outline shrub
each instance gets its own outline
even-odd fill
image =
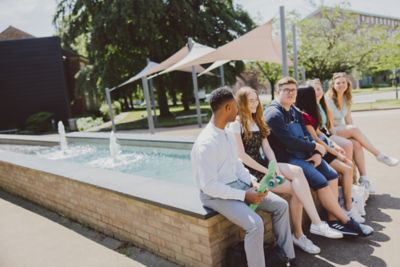
[[[107,103],[102,103],[101,107],[99,109],[103,117],[103,119],[107,121],[110,120],[109,111],[109,107]],[[114,116],[119,115],[117,114],[121,113],[122,108],[120,103],[118,101],[114,101],[112,104],[112,107]]]
[[[49,112],[39,112],[29,116],[25,123],[25,128],[30,131],[32,131],[36,133],[43,133],[52,130],[52,126],[51,119],[54,118],[54,114]]]
[[[103,120],[101,117],[93,119],[92,117],[82,117],[84,118],[79,118],[76,122],[77,127],[79,131],[84,131],[93,127],[103,124]]]

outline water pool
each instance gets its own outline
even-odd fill
[[[194,185],[195,183],[192,175],[190,161],[190,150],[186,149],[180,149],[153,147],[125,146],[121,147],[121,152],[114,160],[110,155],[108,145],[96,144],[87,145],[83,144],[70,144],[67,150],[61,151],[60,146],[48,147],[44,146],[22,145],[5,145],[1,144],[0,149],[26,154],[35,155],[39,157],[57,161],[65,161],[77,163],[87,166],[98,168],[107,169],[134,175],[159,179],[176,183],[181,183],[187,185]]]

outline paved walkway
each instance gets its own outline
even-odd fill
[[[67,228],[48,219],[0,198],[0,267],[48,267],[61,266],[86,267],[90,266],[103,267],[138,267],[143,265],[119,253],[98,244]]]
[[[86,266],[143,266],[142,264],[84,237],[69,229],[57,223],[21,207],[13,203],[0,193],[0,267],[9,267]],[[389,168],[378,162],[370,155],[366,153],[367,166],[370,179],[374,184],[377,193],[369,198],[367,209],[367,223],[375,229],[374,235],[368,238],[333,240],[310,236],[322,249],[321,255],[312,256],[296,250],[299,266],[372,266],[380,267],[391,266],[395,267],[400,266],[400,254],[398,250],[400,239],[400,167]],[[381,150],[400,159],[400,110],[389,110],[387,111],[358,112],[353,115],[355,122]],[[197,126],[159,129],[155,135],[159,136],[188,136],[195,137],[201,130]],[[168,263],[143,251],[137,251],[134,259],[140,259],[147,253],[147,259],[141,261],[147,266],[173,266]],[[129,131],[134,134],[141,131]]]

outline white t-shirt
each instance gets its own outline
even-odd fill
[[[191,161],[193,173],[199,187],[204,193],[212,197],[227,199],[231,199],[244,200],[245,195],[245,191],[230,187],[228,184],[239,179],[251,186],[251,180],[256,180],[256,178],[250,174],[238,157],[235,142],[231,132],[225,129],[223,130],[216,127],[210,122],[199,135],[193,146],[191,153]]]
[[[240,121],[236,120],[235,121],[229,124],[228,129],[233,133],[237,134],[237,133],[241,134],[242,132],[242,127]],[[259,128],[257,124],[256,123],[252,123],[250,131],[251,130],[253,132],[259,131]]]

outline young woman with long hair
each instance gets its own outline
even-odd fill
[[[327,94],[327,104],[333,115],[333,128],[336,134],[337,135],[349,139],[353,144],[353,150],[354,160],[360,174],[359,182],[373,193],[374,191],[370,182],[367,178],[367,175],[363,147],[376,157],[377,160],[389,166],[395,166],[399,164],[399,160],[386,155],[376,148],[366,136],[358,127],[354,125],[351,113],[352,97],[352,85],[346,73],[342,72],[333,74],[333,76],[329,84],[329,88]]]
[[[353,157],[353,143],[349,140],[340,136],[338,136],[333,128],[333,124],[332,113],[328,107],[326,102],[322,85],[320,79],[314,79],[307,82],[307,84],[313,87],[315,91],[317,101],[321,118],[320,130],[333,141],[339,146],[334,148],[336,149],[350,159]]]
[[[360,214],[356,207],[353,207],[352,202],[353,169],[352,161],[346,157],[342,149],[325,135],[320,129],[322,124],[321,114],[320,113],[315,91],[312,86],[299,86],[296,101],[296,105],[302,112],[303,120],[307,130],[311,135],[315,141],[324,146],[327,152],[324,156],[324,160],[332,166],[342,177],[341,181],[343,190],[344,202],[344,207],[348,216],[351,217],[360,223],[364,223],[365,219]]]
[[[236,94],[236,98],[239,110],[239,115],[235,122],[231,123],[230,128],[234,134],[240,159],[254,176],[260,179],[267,173],[268,162],[272,160],[276,160],[274,153],[269,144],[267,137],[269,134],[269,130],[263,118],[263,109],[258,95],[256,91],[249,87],[242,87]],[[273,192],[291,194],[289,205],[294,231],[293,237],[294,243],[308,253],[315,254],[320,252],[320,249],[311,242],[304,234],[302,228],[302,213],[303,205],[312,222],[309,232],[319,235],[325,236],[331,238],[340,238],[342,234],[330,228],[326,222],[321,221],[312,198],[308,183],[301,168],[296,166],[284,163],[277,163],[277,174],[285,177],[286,181],[281,185],[272,190]],[[261,155],[260,150],[262,150],[264,157]]]

